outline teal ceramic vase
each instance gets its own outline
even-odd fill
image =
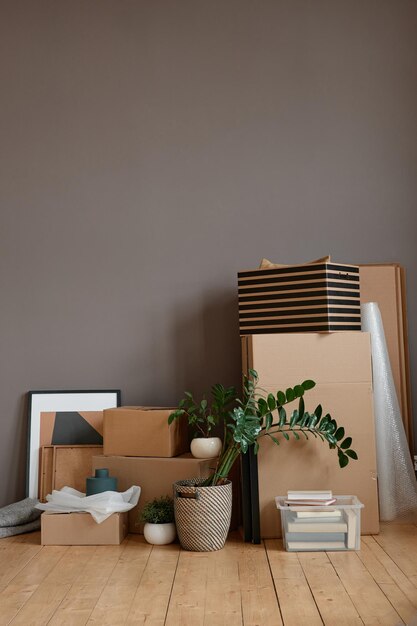
[[[89,496],[101,493],[107,491],[117,491],[117,477],[109,477],[109,470],[104,468],[100,469],[95,469],[95,477],[88,477],[86,480],[86,496]]]

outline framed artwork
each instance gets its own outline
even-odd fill
[[[49,436],[51,441],[64,440],[68,441],[72,436],[81,437],[83,441],[96,437],[92,431],[100,435],[100,431],[98,425],[100,420],[99,415],[105,408],[113,408],[121,405],[121,390],[79,390],[61,391],[48,390],[44,391],[29,391],[28,396],[28,438],[26,488],[26,496],[35,498],[39,495],[39,452],[42,440]]]
[[[40,431],[39,446],[60,445],[103,445],[103,411],[58,411],[54,412],[41,412],[40,417]]]

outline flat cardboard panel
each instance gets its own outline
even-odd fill
[[[215,463],[215,459],[207,460],[194,459],[189,453],[175,458],[124,457],[120,456],[94,456],[92,462],[93,470],[100,468],[108,468],[111,475],[117,477],[120,492],[134,485],[140,486],[142,491],[138,505],[129,512],[129,532],[135,533],[142,532],[142,525],[137,527],[136,523],[145,503],[155,498],[167,495],[172,496],[173,490],[172,486],[175,481],[199,477],[207,477]]]
[[[40,451],[40,497],[41,501],[45,501],[47,495],[54,489],[60,489],[65,486],[69,486],[85,493],[86,482],[86,478],[91,475],[92,457],[102,451],[102,446],[43,446]]]
[[[44,512],[41,517],[41,545],[119,545],[127,534],[127,513],[114,513],[103,522],[99,524],[95,522],[91,515],[87,513],[74,513],[52,514]]]
[[[82,492],[86,491],[86,478],[91,476],[92,459],[94,455],[102,451],[102,446],[68,446],[68,447],[54,446],[54,477],[53,488],[58,490],[65,486],[70,486]]]
[[[377,302],[380,308],[394,382],[401,410],[405,430],[411,451],[413,448],[413,436],[411,402],[409,376],[409,365],[406,308],[405,281],[405,271],[399,264],[380,264],[378,265],[360,265],[361,291],[361,302]]]
[[[313,438],[285,441],[281,436],[279,448],[267,437],[261,438],[258,459],[261,538],[280,537],[280,520],[274,501],[276,495],[285,495],[289,489],[331,489],[337,495],[356,495],[365,505],[362,517],[362,530],[364,534],[379,532],[375,440],[370,361],[370,343],[368,333],[337,333],[329,335],[302,335],[296,334],[247,337],[244,342],[248,357],[248,366],[257,370],[260,378],[260,385],[269,393],[300,383],[308,377],[316,381],[316,387],[305,395],[306,408],[312,410],[321,402],[324,412],[330,412],[345,428],[347,434],[353,436],[353,447],[358,453],[359,461],[349,463],[348,467],[342,470],[338,466],[337,454],[324,443]],[[288,413],[293,408],[289,404]]]
[[[170,408],[121,407],[104,411],[104,454],[112,456],[155,457],[174,457],[188,451],[189,447],[187,423],[185,419],[176,420],[169,426],[167,419],[174,409]]]
[[[39,495],[41,503],[46,501],[46,496],[52,492],[53,486],[53,463],[54,451],[52,446],[46,446],[41,448],[40,449],[40,482]]]

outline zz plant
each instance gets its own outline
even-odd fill
[[[345,437],[345,430],[343,426],[338,426],[337,422],[329,413],[323,414],[322,406],[318,405],[311,414],[305,409],[304,394],[315,386],[315,381],[307,380],[284,391],[279,390],[274,394],[265,392],[258,384],[258,373],[254,370],[249,370],[249,376],[244,376],[243,395],[241,399],[233,387],[227,389],[217,384],[213,389],[213,395],[222,388],[223,398],[228,400],[222,404],[218,415],[224,418],[224,434],[223,447],[216,466],[210,477],[206,479],[205,485],[212,486],[222,484],[227,478],[234,464],[241,454],[246,454],[252,445],[256,455],[259,449],[259,440],[263,437],[269,437],[276,446],[280,445],[280,439],[288,440],[292,437],[298,440],[302,437],[308,440],[310,436],[319,439],[337,451],[340,468],[346,467],[350,459],[357,460],[358,456],[351,446],[353,439],[349,436]],[[298,399],[298,407],[288,415],[284,406]],[[180,404],[180,409],[171,415],[169,419],[179,417],[179,411],[186,409]],[[230,410],[226,410],[226,405],[233,401],[235,406]]]

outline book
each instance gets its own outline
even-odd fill
[[[344,533],[348,532],[348,524],[344,522],[324,522],[320,521],[312,521],[307,523],[303,521],[296,521],[288,523],[288,532],[313,533],[339,532]]]
[[[333,498],[332,491],[328,490],[314,491],[315,490],[307,491],[297,491],[289,490],[287,493],[287,500],[328,500]]]
[[[355,549],[356,543],[356,539],[357,517],[355,511],[347,509],[345,511],[348,529],[347,534],[347,549]]]
[[[297,518],[302,519],[310,519],[323,518],[340,519],[342,515],[340,510],[331,510],[327,511],[296,511],[295,513]]]
[[[313,500],[302,499],[294,500],[285,500],[285,504],[292,506],[292,505],[305,506],[327,506],[336,503],[336,498],[330,498],[332,499],[324,500],[317,500],[319,499]]]
[[[344,541],[335,541],[331,542],[323,541],[287,541],[287,550],[301,550],[324,551],[322,550],[328,551],[346,549]]]

